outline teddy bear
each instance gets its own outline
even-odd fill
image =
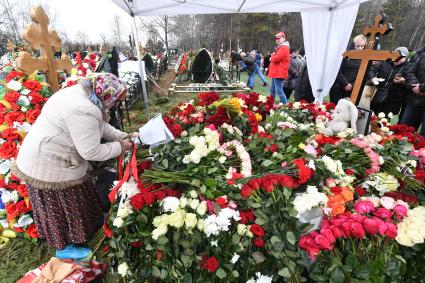
[[[336,106],[332,115],[331,114],[332,119],[325,124],[325,127],[320,130],[320,132],[326,135],[330,136],[335,135],[346,130],[349,126],[355,134],[357,131],[356,127],[356,123],[358,118],[358,111],[357,107],[353,104],[349,98],[345,98],[339,100]]]

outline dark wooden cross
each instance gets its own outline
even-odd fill
[[[384,14],[380,14],[375,17],[373,26],[372,24],[364,28],[363,33],[368,38],[368,42],[366,44],[366,49],[362,50],[352,50],[344,52],[343,57],[345,58],[356,59],[361,60],[361,62],[357,75],[353,88],[352,92],[351,97],[352,102],[356,104],[358,100],[360,90],[368,65],[369,61],[384,61],[390,59],[394,61],[401,57],[399,52],[383,50],[374,50],[375,44],[377,40],[379,40],[380,35],[384,35],[392,30],[391,24],[384,24],[386,17]]]
[[[31,9],[31,16],[34,23],[29,26],[24,32],[24,38],[30,45],[32,49],[40,50],[40,57],[34,59],[31,54],[27,52],[20,52],[16,62],[18,68],[28,75],[36,71],[41,71],[46,72],[48,82],[51,86],[52,91],[55,92],[60,89],[59,85],[57,72],[61,70],[71,73],[72,64],[67,56],[63,55],[61,59],[55,59],[53,55],[56,52],[61,50],[61,41],[56,32],[48,30],[49,18],[41,7],[38,6]]]

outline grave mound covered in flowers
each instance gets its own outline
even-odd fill
[[[275,105],[272,98],[253,93],[222,97],[216,93],[201,93],[193,101],[178,104],[163,119],[176,138],[173,142],[149,150],[137,149],[139,180],[130,179],[120,188],[104,227],[106,236],[102,252],[110,258],[113,269],[130,282],[153,279],[168,281],[199,282],[304,282],[308,280],[318,282],[375,282],[407,280],[420,282],[424,259],[423,252],[425,211],[423,189],[425,156],[424,139],[416,134],[413,129],[403,125],[391,125],[385,117],[373,117],[374,132],[367,136],[356,135],[350,129],[335,136],[326,136],[320,133],[325,121],[331,119],[332,104],[317,105],[297,102],[284,105]]]

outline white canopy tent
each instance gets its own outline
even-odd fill
[[[132,16],[200,14],[235,13],[260,13],[301,12],[303,29],[304,45],[306,53],[310,81],[316,102],[321,103],[329,91],[337,75],[342,59],[342,54],[346,49],[356,17],[360,3],[368,0],[111,0],[118,6]]]

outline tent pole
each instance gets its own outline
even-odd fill
[[[319,87],[316,91],[315,103],[316,102],[322,104],[324,95],[323,93],[324,77],[326,66],[326,59],[328,56],[328,50],[330,35],[330,26],[333,21],[336,4],[335,6],[331,6],[329,9],[330,13],[330,16],[328,20],[328,27],[325,45],[325,49],[324,58],[325,58],[324,63],[322,66],[321,78],[320,79]]]
[[[143,65],[141,58],[140,48],[140,44],[138,35],[136,22],[134,14],[132,14],[133,22],[134,33],[136,40],[136,45],[137,59],[139,68],[141,83],[142,87],[143,97],[145,108],[146,116],[149,121],[150,118],[149,103],[148,98],[145,80],[145,75]]]

